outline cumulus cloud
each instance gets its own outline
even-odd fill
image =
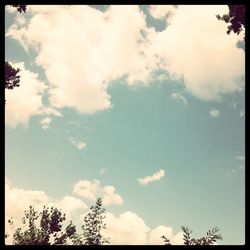
[[[43,129],[45,129],[49,128],[49,126],[52,120],[50,117],[48,117],[44,118],[43,120],[41,120],[40,124],[41,124]]]
[[[189,105],[188,104],[187,99],[183,96],[177,93],[172,93],[171,97],[177,100],[178,100],[182,101],[185,106]]]
[[[220,116],[220,112],[217,110],[213,108],[213,109],[209,111],[209,112],[211,116],[211,117],[216,118],[219,116]]]
[[[152,14],[150,15],[157,19],[162,19],[168,17],[169,15],[173,15],[175,12],[177,7],[173,5],[150,5],[149,9],[149,13]]]
[[[26,26],[21,29],[14,25],[9,30],[7,35],[17,40],[22,44],[24,48],[35,48],[38,53],[36,60],[37,65],[41,66],[45,71],[46,76],[50,84],[49,95],[50,102],[52,106],[57,108],[68,107],[74,108],[81,113],[93,113],[99,110],[103,110],[111,107],[110,96],[107,91],[108,82],[112,80],[129,74],[128,80],[131,82],[139,80],[144,80],[148,74],[148,70],[144,61],[144,57],[139,42],[143,37],[140,31],[145,24],[145,17],[138,6],[121,6],[117,5],[109,7],[106,12],[103,12],[88,6],[55,6],[30,6],[29,10],[33,15]],[[128,20],[132,24],[128,26]]]
[[[118,5],[110,6],[103,12],[91,7],[83,5],[79,6],[73,5],[58,6],[48,5],[31,5],[29,9],[31,16],[25,22],[21,21],[22,26],[14,24],[8,30],[6,36],[16,40],[23,46],[26,51],[34,50],[38,53],[35,59],[36,64],[43,68],[49,84],[48,95],[51,108],[59,109],[65,107],[72,108],[81,113],[90,114],[112,107],[108,88],[112,81],[124,77],[128,85],[148,85],[154,77],[154,72],[160,69],[167,73],[169,78],[180,81],[188,92],[198,98],[209,101],[220,100],[221,95],[240,91],[244,86],[244,51],[236,47],[237,41],[242,37],[232,33],[229,37],[226,33],[226,23],[218,21],[214,15],[227,13],[227,6],[214,5],[181,5],[176,8],[168,5],[150,6],[149,11],[155,17],[167,20],[169,17],[167,13],[174,12],[168,25],[163,31],[159,32],[152,27],[147,27],[145,14],[135,5],[122,6]],[[32,113],[23,121],[27,122],[29,117],[39,112],[35,105]],[[13,116],[16,112],[10,112]]]
[[[116,193],[116,191],[115,187],[108,185],[110,186],[101,186],[100,181],[98,180],[88,181],[90,180],[80,180],[75,184],[73,189],[73,193],[90,200],[95,201],[98,197],[102,197],[103,199],[103,204],[104,206],[115,205],[121,205],[123,204],[123,200],[121,196],[120,195]]]
[[[161,225],[155,228],[150,231],[148,240],[148,244],[153,245],[162,245],[163,243],[163,239],[160,237],[163,235],[167,237],[172,245],[183,245],[183,234],[181,231],[174,235],[173,229],[172,227],[168,227]]]
[[[103,232],[104,236],[109,238],[111,244],[124,245],[162,245],[165,243],[161,237],[163,234],[170,240],[171,244],[176,245],[183,245],[183,233],[181,232],[174,234],[173,229],[174,228],[161,225],[153,229],[148,226],[141,217],[131,211],[127,211],[117,216],[111,213],[106,213],[105,223],[107,228]]]
[[[172,79],[182,80],[185,86],[187,91],[198,98],[206,100],[220,100],[221,94],[231,93],[240,90],[244,84],[242,77],[244,74],[244,52],[235,46],[239,38],[236,34],[231,33],[229,37],[226,33],[226,24],[217,20],[215,14],[222,14],[228,11],[228,6],[211,5],[207,6],[203,5],[180,5],[176,10],[170,24],[161,32],[150,32],[151,45],[149,49],[151,49],[162,58],[162,65],[169,73]]]
[[[112,186],[105,186],[103,189],[104,194],[103,201],[103,205],[108,206],[112,204],[116,204],[119,205],[123,204],[123,200],[120,195],[116,194],[115,192],[115,188]]]
[[[58,202],[59,207],[60,207],[65,211],[67,211],[67,216],[73,217],[72,216],[75,212],[79,210],[86,209],[88,208],[86,204],[80,199],[70,196],[64,196],[61,201]]]
[[[79,141],[75,138],[73,137],[69,137],[68,139],[72,145],[74,145],[77,149],[82,150],[86,148],[87,144],[81,141]]]
[[[86,180],[80,180],[75,184],[73,189],[73,193],[85,198],[86,198],[93,201],[96,200],[97,196],[97,193],[99,188],[100,182],[97,180],[90,181]]]
[[[106,213],[105,224],[106,222],[106,228],[103,232],[104,236],[110,237],[110,243],[113,244],[118,244],[120,245],[125,244],[123,245],[147,244],[147,235],[150,230],[150,228],[145,224],[144,220],[134,213],[129,211],[126,212],[121,214],[117,217],[115,216],[111,213]]]
[[[148,240],[149,244],[156,245],[162,245],[163,241],[164,240],[160,237],[163,235],[166,236],[169,240],[173,238],[173,229],[170,227],[166,227],[161,225],[151,230],[149,234],[149,238]]]
[[[143,185],[147,185],[148,183],[160,180],[161,178],[165,176],[165,170],[160,169],[160,170],[151,176],[147,176],[143,178],[139,178],[137,179],[140,184]]]
[[[6,102],[5,109],[6,110],[5,117],[5,123],[11,127],[15,127],[19,124],[24,124],[22,125],[27,126],[29,121],[31,117],[38,114],[42,114],[44,106],[42,102],[42,96],[47,87],[44,82],[38,80],[38,75],[26,69],[24,63],[21,62],[17,63],[10,63],[15,68],[20,68],[21,71],[19,72],[20,78],[20,86],[15,88],[11,90],[7,89],[5,91]]]

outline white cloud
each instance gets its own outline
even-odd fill
[[[80,180],[75,184],[73,189],[73,193],[85,198],[86,198],[93,201],[96,200],[97,196],[97,194],[100,184],[101,183],[97,180],[90,181],[86,180]]]
[[[5,89],[6,102],[5,109],[6,107],[5,121],[8,126],[15,127],[20,124],[27,126],[29,121],[31,117],[38,114],[42,114],[44,107],[42,101],[42,96],[47,87],[42,81],[38,80],[38,75],[26,69],[25,68],[24,63],[20,62],[21,63],[10,63],[15,68],[20,68],[20,86],[11,90]]]
[[[128,81],[133,82],[139,80],[144,80],[148,75],[149,71],[146,66],[139,42],[143,37],[140,31],[145,24],[145,17],[138,6],[121,6],[117,5],[109,7],[105,13],[88,6],[55,6],[40,6],[36,5],[29,8],[30,13],[34,14],[29,21],[29,24],[21,29],[14,25],[9,30],[7,35],[17,40],[26,48],[34,48],[39,52],[35,62],[44,68],[46,76],[50,84],[49,95],[50,102],[52,106],[58,108],[67,107],[74,108],[81,113],[93,113],[99,110],[103,110],[111,107],[110,98],[107,89],[109,81],[123,76],[129,74]],[[131,25],[127,25],[129,20]]]
[[[215,15],[227,13],[227,6],[213,5],[181,5],[177,8],[168,6],[150,6],[151,15],[168,18],[167,13],[174,10],[174,15],[171,15],[171,21],[164,31],[158,32],[153,28],[146,25],[146,17],[137,5],[118,5],[110,6],[103,12],[88,6],[68,5],[64,6],[42,5],[33,5],[28,9],[32,16],[20,27],[14,25],[9,28],[6,36],[17,40],[27,51],[34,48],[37,52],[36,64],[44,69],[49,85],[48,93],[51,107],[59,109],[65,107],[73,108],[79,112],[89,114],[112,107],[110,96],[107,90],[111,81],[125,76],[128,85],[148,85],[154,71],[159,69],[167,71],[170,79],[182,80],[187,91],[198,98],[206,100],[220,100],[221,95],[238,91],[244,86],[244,52],[235,45],[242,35],[226,34],[227,24],[216,19]],[[32,114],[38,113],[36,108]]]
[[[173,238],[173,229],[170,227],[166,227],[161,225],[161,226],[156,227],[156,228],[151,230],[149,234],[149,238],[148,240],[149,244],[156,245],[162,245],[164,240],[160,237],[163,235],[166,236],[169,240]]]
[[[149,13],[155,18],[157,19],[161,19],[165,18],[169,15],[173,15],[174,14],[176,10],[176,6],[172,5],[150,5],[149,9]]]
[[[245,85],[241,78],[244,73],[244,52],[235,46],[240,37],[233,33],[229,35],[226,34],[227,26],[226,22],[219,22],[214,15],[219,14],[225,14],[228,10],[228,6],[210,5],[180,5],[176,10],[169,25],[161,32],[150,32],[150,39],[152,45],[147,49],[154,51],[162,60],[161,66],[168,71],[171,79],[183,80],[186,90],[198,98],[206,100],[219,100],[222,94],[231,93],[238,91]]]
[[[44,114],[49,115],[53,115],[58,117],[62,117],[61,111],[60,113],[58,110],[57,110],[53,108],[49,107],[45,107],[43,111]]]
[[[220,116],[220,112],[217,110],[213,108],[213,109],[209,111],[209,112],[211,116],[211,117],[216,118],[219,116]]]
[[[73,193],[90,200],[95,201],[98,197],[102,197],[104,206],[117,205],[121,205],[123,204],[123,200],[121,196],[120,195],[116,193],[116,191],[115,187],[108,185],[110,186],[104,186],[104,187],[100,185],[100,181],[98,180],[88,181],[90,180],[80,180],[75,184],[73,189]]]
[[[173,98],[177,100],[179,100],[183,102],[186,107],[188,104],[187,99],[183,96],[177,93],[174,93],[170,96]]]
[[[160,237],[163,235],[167,237],[172,245],[183,245],[183,234],[181,231],[174,235],[172,227],[168,227],[161,225],[155,228],[150,231],[148,240],[148,244],[155,245],[163,245],[164,240]]]
[[[182,231],[179,232],[172,238],[170,242],[171,242],[172,245],[183,245],[184,243],[183,236],[184,236]]]
[[[6,5],[5,7],[5,11],[9,12],[10,13],[15,13],[17,11],[16,8],[13,7],[9,5]]]
[[[160,170],[151,176],[147,176],[143,178],[139,178],[137,179],[140,184],[143,185],[147,185],[148,183],[160,180],[161,178],[165,176],[165,170],[160,169]]]
[[[22,15],[17,15],[16,20],[19,25],[24,25],[26,22],[26,20],[24,16]]]
[[[88,208],[86,204],[80,199],[70,196],[64,196],[61,201],[57,202],[58,206],[58,207],[62,208],[63,211],[65,211],[68,218],[68,219],[73,217],[71,216],[74,215],[77,211],[81,210],[85,209],[84,210]]]
[[[43,129],[45,129],[49,128],[49,126],[52,120],[50,117],[48,117],[44,118],[43,120],[41,120],[40,124],[41,124]]]
[[[103,236],[110,237],[110,243],[113,244],[126,245],[147,244],[147,235],[150,229],[140,217],[136,214],[129,211],[126,212],[121,214],[117,217],[115,216],[111,213],[106,213],[105,224],[106,222],[106,228],[103,232]]]
[[[125,245],[164,245],[164,241],[160,236],[164,235],[170,239],[171,244],[176,245],[183,245],[183,233],[179,232],[174,235],[172,227],[167,227],[162,225],[155,228],[151,230],[146,224],[143,219],[133,212],[128,211],[123,213],[121,213],[118,217],[111,213],[106,213],[105,216],[106,229],[102,232],[105,237],[109,237],[110,244]]]
[[[115,192],[115,188],[112,186],[105,186],[103,189],[104,194],[103,199],[103,204],[104,206],[108,206],[112,204],[122,205],[123,204],[123,200],[120,195],[116,194]]]
[[[69,137],[68,139],[72,145],[74,145],[77,149],[81,150],[86,148],[87,144],[81,141],[77,141],[76,138],[72,137]]]

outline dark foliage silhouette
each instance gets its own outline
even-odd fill
[[[10,5],[13,7],[17,8],[17,11],[21,13],[24,12],[26,12],[27,6],[28,5]]]
[[[39,213],[30,205],[29,210],[25,211],[25,215],[22,219],[23,226],[13,230],[14,223],[12,219],[8,221],[13,231],[13,244],[16,245],[82,245],[102,245],[109,242],[107,238],[106,238],[101,234],[101,230],[107,228],[103,221],[105,217],[103,214],[105,210],[102,206],[102,199],[98,198],[95,204],[90,207],[90,211],[84,218],[82,229],[83,230],[82,234],[77,233],[76,227],[71,221],[66,227],[65,225],[66,215],[62,213],[59,209],[52,207],[51,208],[44,206],[42,211]],[[5,234],[5,238],[7,238],[11,235]]]
[[[191,230],[187,227],[182,226],[183,235],[184,245],[214,245],[218,240],[222,240],[222,238],[221,234],[217,233],[219,232],[219,229],[216,227],[211,230],[208,230],[208,231],[205,236],[198,238],[191,238],[192,230]],[[163,235],[162,237],[164,240],[165,245],[172,245],[167,237]]]
[[[72,222],[63,229],[63,223],[66,219],[66,215],[56,208],[51,207],[51,208],[44,206],[42,212],[38,213],[31,205],[28,211],[25,211],[25,215],[22,220],[23,226],[27,225],[27,230],[20,227],[15,230],[13,236],[13,244],[16,245],[63,245],[67,244],[67,240],[73,238],[76,231],[75,227]],[[9,219],[9,223],[13,228],[13,221]]]
[[[225,23],[230,23],[230,25],[228,27],[227,34],[230,34],[232,30],[235,34],[239,34],[244,28],[245,30],[245,5],[228,5],[229,9],[229,13],[222,16],[218,15],[216,15],[217,19],[220,20],[227,22]]]
[[[5,62],[5,88],[9,89],[13,89],[15,87],[19,87],[20,77],[18,74],[20,71],[20,69],[17,69],[13,68],[9,62]]]
[[[82,228],[83,232],[83,241],[85,245],[102,245],[106,243],[109,243],[108,239],[103,237],[101,233],[101,230],[106,228],[106,225],[103,220],[104,220],[105,216],[102,214],[106,211],[105,210],[102,206],[102,199],[98,198],[95,204],[96,205],[91,206],[90,209],[91,211],[85,216],[84,221]]]

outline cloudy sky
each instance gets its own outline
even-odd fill
[[[245,244],[245,83],[244,72],[245,52],[239,45],[243,35],[226,34],[227,24],[216,19],[215,15],[228,12],[227,6],[172,6],[168,5],[154,6],[79,6],[75,5],[59,6],[28,6],[27,13],[18,14],[14,8],[6,7],[5,24],[6,39],[5,57],[12,65],[21,69],[21,87],[6,91],[5,137],[5,164],[6,220],[12,216],[17,225],[25,209],[32,203],[38,210],[43,204],[53,204],[63,209],[76,224],[80,225],[83,217],[98,197],[102,197],[106,213],[107,228],[104,233],[109,236],[112,244],[163,244],[161,234],[168,236],[173,244],[182,244],[181,226],[186,225],[193,229],[195,238],[203,235],[209,229],[218,225],[224,239],[218,244]]]

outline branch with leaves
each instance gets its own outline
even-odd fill
[[[13,244],[16,245],[63,245],[67,244],[67,240],[73,238],[76,231],[75,227],[71,221],[64,231],[62,227],[63,223],[66,219],[66,215],[56,208],[51,207],[50,209],[44,205],[42,212],[39,213],[30,205],[29,210],[25,211],[25,215],[22,219],[23,227],[28,226],[24,231],[23,228],[19,227],[14,231],[13,238]],[[14,224],[12,218],[8,221],[12,229]]]
[[[216,227],[211,230],[208,230],[207,234],[206,232],[206,236],[198,238],[191,238],[192,230],[191,230],[187,227],[182,226],[183,235],[184,245],[214,245],[218,240],[222,240],[222,237],[220,233],[219,235],[219,229]],[[165,239],[164,240],[165,245],[172,245],[167,237],[163,235],[161,238]]]
[[[71,221],[67,226],[63,226],[66,219],[66,215],[62,213],[59,209],[52,207],[51,208],[44,206],[42,211],[39,213],[30,205],[29,210],[25,211],[25,215],[22,219],[23,226],[16,229],[14,229],[14,223],[11,218],[8,222],[11,227],[12,231],[14,231],[13,236],[13,245],[66,245],[70,244],[77,245],[102,245],[110,242],[102,234],[102,229],[106,228],[104,221],[105,216],[102,214],[106,211],[102,206],[102,199],[98,198],[95,204],[90,207],[90,211],[84,218],[84,222],[82,226],[82,234],[77,233],[75,225]],[[5,238],[9,238],[10,234],[5,234]]]
[[[22,13],[23,11],[25,14],[27,7],[27,5],[11,5],[11,6],[16,8],[18,12]]]

